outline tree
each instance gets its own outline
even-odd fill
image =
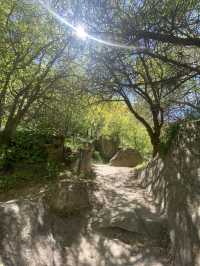
[[[94,139],[98,139],[100,136],[107,137],[119,141],[119,145],[122,147],[132,147],[136,149],[141,152],[144,157],[148,158],[151,153],[152,148],[149,137],[145,129],[132,115],[129,111],[126,105],[123,101],[118,102],[114,101],[101,101],[101,98],[95,99],[89,110],[88,116]],[[144,110],[140,110],[140,112],[144,114]],[[138,108],[139,112],[139,107]]]
[[[71,69],[71,63],[75,54],[71,46],[71,33],[65,30],[48,14],[44,13],[42,9],[34,4],[14,0],[10,2],[6,1],[2,4],[0,12],[0,25],[2,30],[0,44],[0,53],[1,57],[0,66],[1,73],[0,96],[0,126],[3,128],[1,133],[0,140],[1,143],[8,143],[20,122],[22,121],[30,108],[35,102],[40,101],[46,97],[49,91],[53,90],[60,79],[65,79],[69,76]]]
[[[174,100],[182,99],[183,96],[188,94],[189,92],[188,88],[182,85],[194,75],[192,73],[176,70],[168,65],[160,64],[159,60],[156,60],[146,56],[139,56],[135,57],[130,53],[118,50],[114,51],[108,49],[100,52],[95,51],[92,56],[93,60],[93,65],[89,70],[91,74],[92,86],[92,90],[96,89],[97,93],[101,94],[104,100],[112,99],[117,100],[123,99],[130,111],[138,121],[140,121],[147,131],[153,147],[153,157],[160,151],[160,137],[162,128],[167,110],[174,104]],[[138,112],[136,103],[142,104],[148,108],[150,116],[150,120],[139,112]]]
[[[123,17],[123,23],[127,23],[126,31],[125,35],[131,36],[131,43],[134,43],[138,41],[147,41],[152,40],[157,41],[163,43],[171,44],[175,46],[195,47],[200,48],[200,40],[198,32],[198,29],[200,25],[199,16],[198,12],[200,9],[199,1],[191,0],[186,2],[182,0],[170,1],[172,0],[164,0],[160,1],[154,0],[146,1],[137,6],[136,1],[127,7],[129,14],[128,18]],[[118,8],[122,10],[118,4]]]
[[[34,104],[25,117],[23,125],[32,128],[34,128],[40,131],[47,131],[52,134],[60,134],[68,138],[81,136],[86,138],[88,130],[90,126],[88,121],[87,114],[90,109],[89,105],[89,97],[85,94],[83,92],[81,85],[81,76],[80,74],[78,81],[76,76],[72,76],[66,80],[60,80],[56,87],[55,86],[53,91],[49,92],[45,101],[41,103],[41,106],[38,106],[38,101]],[[74,65],[74,69],[76,68]]]
[[[200,42],[199,33],[200,21],[199,17],[200,5],[198,0],[190,0],[186,2],[183,0],[165,0],[157,1],[159,0],[140,1],[136,0],[132,1],[125,1],[117,0],[112,2],[102,1],[101,7],[97,8],[92,15],[93,19],[91,28],[101,36],[108,39],[117,40],[116,42],[123,44],[135,51],[135,53],[148,55],[161,61],[187,70],[193,71],[200,74],[199,60],[200,56],[199,47],[200,49]],[[98,21],[102,16],[101,23]],[[105,11],[109,9],[109,13]]]

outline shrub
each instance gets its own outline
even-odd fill
[[[96,162],[103,162],[103,160],[99,152],[95,150],[93,153],[93,160]]]
[[[51,143],[53,137],[47,134],[26,130],[19,130],[21,131],[17,131],[15,137],[13,137],[8,146],[2,146],[0,149],[0,165],[12,165],[16,163],[20,163],[24,162],[29,163],[36,163],[45,162],[47,159],[47,154],[45,146],[45,144],[50,143]]]
[[[180,123],[176,122],[177,123],[169,124],[165,129],[164,127],[163,133],[161,137],[161,142],[160,149],[161,155],[166,155],[168,152],[171,146],[173,141],[176,137],[178,133],[180,127]]]

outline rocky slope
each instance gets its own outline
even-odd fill
[[[17,199],[8,201],[1,202],[0,207],[0,265],[9,266],[105,266],[116,266],[121,265],[126,266],[168,266],[166,256],[167,240],[165,217],[160,216],[158,212],[157,206],[152,203],[152,198],[145,190],[140,188],[134,174],[133,170],[129,168],[120,168],[102,165],[97,165],[95,169],[97,176],[92,186],[87,183],[82,182],[72,182],[67,179],[60,180],[50,188],[43,189],[40,193],[38,189],[32,193],[24,193],[23,197],[17,196]]]

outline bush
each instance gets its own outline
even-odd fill
[[[49,178],[53,177],[57,176],[57,175],[59,171],[59,164],[53,161],[48,161],[47,164],[47,173],[48,177],[51,177]]]
[[[0,173],[0,193],[3,192],[9,191],[11,189],[25,187],[28,183],[29,188],[31,185],[44,183],[48,182],[52,182],[56,177],[57,176],[52,174],[56,173],[57,174],[55,167],[51,165],[51,167],[48,163],[32,164],[31,166],[25,163],[26,164],[21,164],[16,166],[14,170],[15,171],[4,172]]]
[[[101,156],[99,152],[95,150],[93,153],[93,160],[96,162],[103,162],[103,158],[102,160]]]
[[[15,136],[10,142],[8,146],[2,146],[0,149],[0,165],[12,165],[19,162],[22,163],[22,162],[31,163],[38,163],[47,161],[47,153],[46,151],[45,144],[50,143],[51,143],[52,139],[52,136],[43,133],[43,134],[37,132],[25,130],[17,131],[16,135]]]

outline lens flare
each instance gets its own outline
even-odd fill
[[[130,50],[134,49],[141,50],[145,50],[143,49],[150,50],[143,47],[138,47],[134,45],[129,45],[117,43],[101,39],[100,39],[89,34],[85,31],[83,26],[75,26],[67,21],[66,19],[62,17],[53,10],[52,10],[48,4],[41,0],[38,0],[38,1],[42,7],[48,11],[53,17],[63,24],[70,28],[75,32],[76,36],[83,40],[89,39],[102,44],[116,48],[120,48]]]
[[[76,27],[76,36],[81,39],[84,40],[86,39],[88,35],[85,30],[83,26],[80,25]]]

